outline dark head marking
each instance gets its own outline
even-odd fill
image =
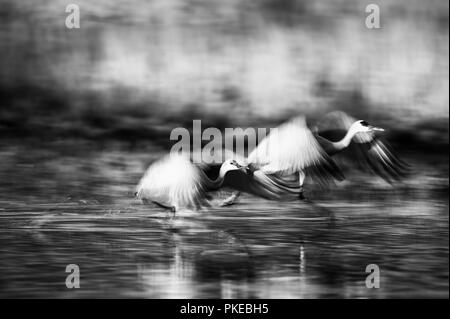
[[[363,121],[360,122],[361,125],[366,127],[370,125],[369,124],[368,122],[363,120]]]

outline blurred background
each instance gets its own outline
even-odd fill
[[[448,244],[449,34],[449,2],[445,0],[153,0],[75,0],[0,0],[0,256],[0,297],[177,297],[256,298],[375,297],[448,297]],[[311,121],[338,109],[386,129],[385,135],[402,158],[412,166],[412,174],[394,186],[370,175],[351,171],[351,166],[341,162],[347,180],[331,190],[322,190],[307,184],[306,196],[319,204],[314,205],[298,202],[276,203],[244,195],[236,206],[217,208],[188,217],[171,219],[162,212],[133,201],[134,188],[150,162],[171,150],[170,131],[179,126],[191,129],[193,119],[202,119],[202,127],[273,127],[293,115],[306,114]],[[65,266],[73,262],[81,267],[81,289],[71,290],[65,288]],[[381,289],[366,289],[364,267],[373,262],[381,267]],[[365,6],[374,2],[381,7],[381,29],[367,29]],[[66,29],[66,6],[71,3],[79,4],[81,29]]]
[[[61,139],[64,135],[101,138],[114,136],[122,139],[155,138],[159,132],[168,141],[168,131],[181,124],[191,128],[193,118],[221,127],[230,127],[276,123],[294,114],[316,116],[339,109],[368,120],[389,121],[389,130],[422,137],[425,143],[448,143],[449,63],[448,1],[386,0],[379,2],[381,13],[381,29],[366,29],[365,24],[365,8],[371,1],[350,0],[330,1],[284,0],[232,1],[180,0],[150,1],[132,0],[111,2],[79,0],[81,29],[67,29],[65,25],[67,1],[24,0],[20,1],[1,0],[0,17],[0,98],[1,102],[0,129],[1,136],[21,134]]]

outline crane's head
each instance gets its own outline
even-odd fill
[[[364,120],[360,120],[353,123],[351,129],[355,131],[355,133],[366,132],[384,131],[384,129],[370,125],[367,121]]]
[[[224,161],[220,169],[220,173],[221,175],[225,175],[226,172],[234,170],[240,170],[245,171],[247,167],[240,164],[235,160],[234,159],[231,159]]]

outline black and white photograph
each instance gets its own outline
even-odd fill
[[[181,318],[242,318],[251,314],[262,318],[275,312],[269,300],[334,299],[449,299],[449,1],[439,0],[0,0],[0,299],[137,299],[178,300],[169,308]]]

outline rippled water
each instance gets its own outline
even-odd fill
[[[401,185],[392,187],[367,175],[350,175],[347,181],[333,189],[322,191],[310,186],[308,194],[311,202],[272,202],[244,195],[236,205],[224,208],[214,208],[195,213],[182,212],[175,217],[159,208],[146,206],[132,199],[133,188],[148,163],[162,153],[152,148],[140,151],[116,145],[88,146],[57,144],[36,147],[2,145],[0,152],[0,297],[47,297],[66,298],[91,297],[200,298],[303,298],[328,297],[448,297],[448,220],[448,155],[436,156],[408,153],[405,158],[414,165],[414,173]],[[67,264],[77,264],[81,269],[81,289],[66,289]],[[365,284],[367,264],[377,264],[380,268],[380,289],[368,289]]]

